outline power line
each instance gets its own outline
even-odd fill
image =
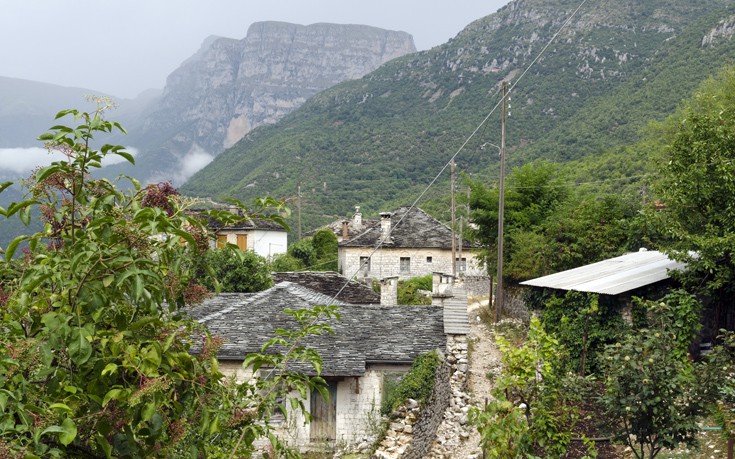
[[[357,275],[370,258],[382,247],[384,241],[388,239],[393,230],[397,227],[416,206],[424,196],[435,184],[451,163],[474,137],[483,126],[502,103],[505,97],[502,97],[467,138],[426,187],[413,202],[408,209],[395,225],[391,225],[391,228],[385,236],[379,238],[377,243],[364,262],[359,265],[356,271],[349,276],[346,276],[347,280],[337,293],[332,297],[326,307],[330,306],[334,304],[337,298],[349,284],[350,280]],[[583,0],[579,5],[547,43],[510,88],[509,93],[513,90],[528,72],[543,55],[548,48],[587,1]],[[299,343],[293,343],[291,348],[287,351],[290,353]],[[314,318],[312,324],[317,322],[318,318]]]

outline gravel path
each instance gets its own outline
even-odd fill
[[[483,406],[486,398],[491,398],[492,383],[486,376],[489,372],[498,373],[501,365],[501,355],[497,347],[494,334],[487,325],[479,320],[481,311],[487,311],[489,301],[485,300],[481,302],[469,305],[468,309],[470,321],[469,350],[469,368],[468,391],[471,397],[471,404],[479,407]],[[479,434],[476,429],[472,429],[470,437],[463,442],[452,457],[457,458],[473,458],[480,457]]]

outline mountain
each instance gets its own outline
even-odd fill
[[[251,25],[245,38],[239,40],[212,36],[206,39],[197,53],[188,59],[168,77],[162,96],[153,109],[132,132],[128,142],[141,151],[136,169],[119,166],[114,172],[125,172],[147,181],[171,180],[180,182],[215,156],[234,144],[255,127],[265,124],[272,124],[319,92],[340,82],[361,77],[388,61],[416,50],[412,37],[404,32],[390,31],[362,25],[314,24],[306,26],[279,22],[259,22]]]
[[[67,87],[21,79],[0,76],[0,148],[37,147],[41,144],[35,139],[52,125],[55,113],[66,108],[78,107],[84,104],[86,95],[104,95],[91,89]]]
[[[194,176],[181,189],[189,195],[246,199],[266,195],[292,199],[300,183],[303,193],[302,210],[307,226],[315,226],[349,214],[354,205],[360,205],[369,214],[415,199],[499,101],[499,87],[503,79],[517,85],[511,94],[508,128],[508,155],[511,166],[542,157],[557,161],[567,161],[595,155],[619,145],[631,144],[640,138],[640,129],[649,121],[666,117],[706,77],[735,58],[734,24],[735,12],[729,0],[661,0],[605,2],[588,2],[545,51],[544,47],[578,6],[577,0],[515,0],[493,14],[475,21],[447,43],[436,48],[396,59],[358,80],[343,83],[317,95],[276,124],[255,129]],[[475,176],[497,169],[497,149],[492,146],[500,143],[499,113],[497,109],[456,158],[460,169]],[[446,194],[447,187],[433,187],[428,197]]]

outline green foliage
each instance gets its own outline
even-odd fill
[[[397,408],[408,399],[412,399],[424,404],[430,397],[434,388],[436,373],[441,364],[441,360],[436,352],[430,352],[420,356],[415,359],[409,372],[403,377],[398,385],[383,402],[381,410],[383,414],[388,414],[393,410]]]
[[[304,266],[302,261],[286,253],[274,255],[271,259],[270,266],[271,272],[293,272],[302,270]]]
[[[186,193],[199,196],[254,196],[268,194],[285,198],[294,195],[300,183],[304,199],[303,222],[312,228],[349,214],[354,204],[361,204],[366,215],[406,202],[418,195],[485,116],[498,99],[498,82],[519,75],[558,29],[550,24],[560,24],[560,11],[571,11],[567,2],[549,1],[527,20],[515,18],[510,8],[474,22],[446,45],[391,61],[361,80],[342,83],[316,96],[274,125],[258,128],[194,176],[183,188]],[[733,11],[728,0],[708,0],[703,2],[651,0],[591,12],[590,22],[603,25],[576,30],[574,40],[558,39],[512,92],[512,116],[508,125],[508,161],[512,167],[542,158],[561,163],[589,157],[591,166],[575,164],[577,183],[608,179],[623,185],[638,181],[632,178],[648,172],[643,164],[650,155],[646,145],[637,145],[648,122],[666,117],[716,66],[734,62],[735,41],[723,39],[703,47],[702,38]],[[461,168],[474,174],[497,177],[498,152],[484,143],[499,143],[499,111],[495,112],[457,158]],[[443,178],[428,196],[432,208],[446,196],[448,178]],[[590,190],[609,192],[609,185],[590,185]],[[660,26],[674,22],[676,31],[667,32]],[[635,28],[636,34],[619,33],[624,28]],[[526,51],[517,55],[513,50],[519,46]],[[594,60],[587,55],[594,48]]]
[[[74,128],[58,124],[40,138],[67,157],[34,173],[28,198],[0,209],[0,214],[27,222],[35,209],[44,221],[44,231],[13,239],[0,262],[0,409],[0,452],[10,457],[105,457],[109,458],[250,456],[256,438],[268,438],[278,453],[293,457],[270,431],[268,416],[290,388],[303,392],[321,387],[321,381],[285,372],[288,361],[301,360],[320,366],[318,356],[297,346],[298,334],[278,337],[294,353],[247,357],[249,362],[266,361],[279,374],[272,383],[238,384],[219,373],[216,353],[223,343],[181,312],[181,308],[201,301],[208,292],[193,278],[208,245],[206,227],[186,211],[189,203],[168,187],[142,188],[135,181],[127,191],[120,191],[112,182],[90,176],[106,155],[115,154],[133,162],[123,147],[106,144],[95,151],[96,135],[123,129],[116,123],[102,118],[102,107],[93,113],[64,110],[56,118],[73,117]],[[316,317],[335,314],[331,309],[303,313],[301,333],[323,333]],[[18,259],[13,257],[22,240],[29,247]]]
[[[564,456],[572,436],[570,430],[574,424],[575,414],[570,405],[571,391],[564,390],[567,386],[561,366],[562,348],[558,341],[544,331],[538,318],[532,317],[526,344],[518,347],[514,346],[502,337],[498,337],[498,344],[502,353],[503,371],[497,380],[493,391],[494,399],[483,409],[471,408],[470,418],[481,434],[480,444],[489,457],[503,458],[507,457],[518,458],[535,457],[539,452],[543,452],[543,457],[559,458]]]
[[[316,232],[311,239],[316,255],[317,270],[322,271],[332,271],[336,272],[338,268],[338,243],[337,238],[331,230],[327,229],[323,229]]]
[[[424,276],[398,281],[398,304],[403,305],[426,305],[431,304],[431,297],[426,295],[420,294],[417,290],[422,290],[431,292],[433,287],[432,284],[432,275],[428,275]]]
[[[639,330],[629,334],[616,344],[608,346],[604,356],[607,391],[602,400],[608,417],[614,423],[617,438],[631,447],[636,458],[654,458],[665,448],[673,448],[682,443],[691,446],[695,444],[698,427],[695,419],[705,411],[707,399],[705,387],[710,383],[697,377],[708,374],[686,359],[686,345],[696,331],[697,312],[691,303],[692,299],[677,292],[668,302],[649,303],[652,313],[651,328]],[[681,320],[679,314],[691,314]]]
[[[221,249],[209,250],[205,256],[205,263],[210,266],[214,273],[214,279],[210,280],[207,276],[201,279],[201,283],[211,290],[218,289],[223,292],[234,292],[247,293],[261,291],[271,287],[273,283],[270,272],[270,267],[266,259],[251,251],[243,251],[231,246]]]
[[[569,291],[562,296],[557,296],[545,302],[542,312],[542,318],[545,331],[555,336],[568,352],[565,364],[570,371],[576,371],[583,375],[598,373],[601,369],[600,355],[604,350],[605,346],[616,342],[620,335],[627,331],[627,327],[622,319],[620,309],[610,304],[600,304],[598,295],[574,291]]]
[[[311,238],[306,238],[289,245],[287,252],[287,254],[300,261],[304,266],[308,270],[313,270],[317,260],[316,251],[313,246]]]
[[[638,247],[642,238],[630,229],[636,227],[640,206],[635,198],[627,196],[607,196],[599,198],[583,190],[569,191],[568,183],[559,177],[560,169],[547,162],[539,161],[514,170],[508,177],[508,192],[505,199],[506,204],[504,258],[504,277],[511,281],[521,281],[572,268],[604,259]],[[473,221],[477,226],[473,235],[486,249],[481,255],[490,269],[494,271],[498,224],[498,189],[486,189],[480,182],[470,182],[471,190],[470,203]]]
[[[504,400],[494,400],[482,410],[471,408],[469,412],[469,419],[472,424],[476,425],[481,437],[481,445],[485,452],[485,457],[492,459],[513,459],[528,458],[532,451],[529,426],[522,410],[516,407],[511,402]]]
[[[659,301],[653,301],[637,298],[633,299],[635,306],[646,312],[646,322],[643,328],[660,329],[665,329],[669,331],[674,341],[674,347],[673,351],[674,357],[680,360],[685,360],[689,355],[688,349],[701,330],[701,317],[702,305],[696,297],[681,289],[677,289],[670,292]]]
[[[667,155],[657,188],[666,207],[663,212],[664,224],[673,240],[665,249],[673,258],[688,262],[687,274],[681,277],[685,285],[715,297],[717,302],[725,302],[730,309],[735,275],[735,230],[735,206],[731,198],[735,190],[735,133],[735,99],[732,95],[735,84],[735,70],[727,70],[716,79],[708,81],[677,117],[677,129]]]

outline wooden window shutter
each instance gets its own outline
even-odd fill
[[[237,237],[237,245],[239,249],[244,251],[247,250],[247,234],[238,234]]]
[[[227,235],[225,234],[218,234],[217,237],[217,248],[221,249],[225,247],[227,243]]]

